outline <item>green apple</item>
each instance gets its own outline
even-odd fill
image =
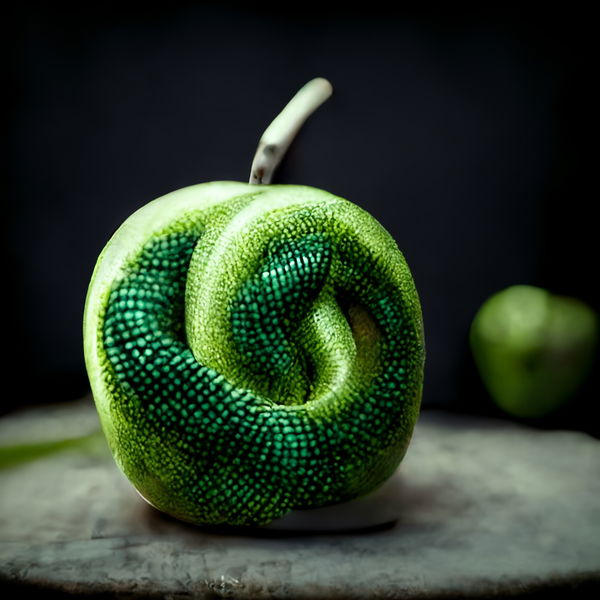
[[[370,494],[392,476],[406,452],[419,411],[423,384],[424,338],[420,301],[408,265],[392,236],[366,211],[349,201],[310,186],[271,184],[273,171],[304,119],[332,92],[330,83],[318,77],[303,87],[262,135],[251,169],[250,183],[215,181],[179,189],[148,204],[129,217],[108,242],[100,256],[90,282],[84,318],[84,345],[87,370],[98,412],[115,461],[143,498],[155,507],[179,519],[200,525],[265,526],[294,512],[342,503]]]
[[[474,318],[470,332],[470,342],[475,361],[483,381],[494,401],[502,409],[515,417],[539,417],[549,414],[567,402],[581,385],[591,365],[598,336],[598,321],[596,313],[586,304],[574,298],[555,295],[544,289],[528,285],[514,285],[495,294],[485,301]]]

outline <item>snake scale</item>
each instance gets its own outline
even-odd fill
[[[342,502],[365,494],[379,486],[394,472],[406,451],[419,410],[423,379],[424,347],[421,309],[411,273],[393,238],[371,215],[351,202],[314,187],[292,185],[259,185],[222,181],[187,187],[162,197],[139,209],[116,231],[97,261],[86,301],[84,335],[86,365],[98,413],[115,461],[140,494],[153,506],[177,518],[199,524],[265,525],[295,509],[307,509]]]

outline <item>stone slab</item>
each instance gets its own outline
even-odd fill
[[[205,529],[179,523],[155,511],[142,500],[116,468],[98,426],[90,399],[76,404],[31,410],[0,419],[0,576],[6,589],[104,596],[174,598],[406,598],[543,597],[556,588],[572,597],[600,591],[600,442],[583,433],[564,431],[543,432],[507,422],[423,410],[407,455],[385,497],[386,508],[393,507],[394,520],[379,516],[380,526],[331,532],[310,518],[294,530],[257,529]],[[367,501],[356,504],[356,511],[376,512],[383,505]],[[26,442],[32,446],[21,457],[15,449]]]

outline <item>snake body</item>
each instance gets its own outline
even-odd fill
[[[188,187],[158,199],[137,211],[117,230],[101,254],[93,274],[86,303],[84,333],[86,363],[97,410],[116,463],[146,500],[161,510],[183,520],[201,524],[264,525],[294,509],[313,508],[354,498],[373,490],[393,473],[406,451],[419,410],[423,377],[424,347],[420,304],[410,271],[393,238],[368,213],[348,201],[321,190],[304,186],[214,182]]]

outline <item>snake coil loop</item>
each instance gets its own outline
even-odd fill
[[[231,182],[215,182],[182,189],[150,203],[127,220],[107,245],[96,266],[86,305],[86,362],[98,411],[116,462],[144,498],[154,506],[178,518],[201,524],[261,525],[271,522],[290,510],[316,507],[348,500],[371,491],[388,478],[404,456],[419,409],[422,388],[424,352],[421,310],[411,274],[393,239],[370,215],[350,202],[311,187],[284,185],[260,186]]]

